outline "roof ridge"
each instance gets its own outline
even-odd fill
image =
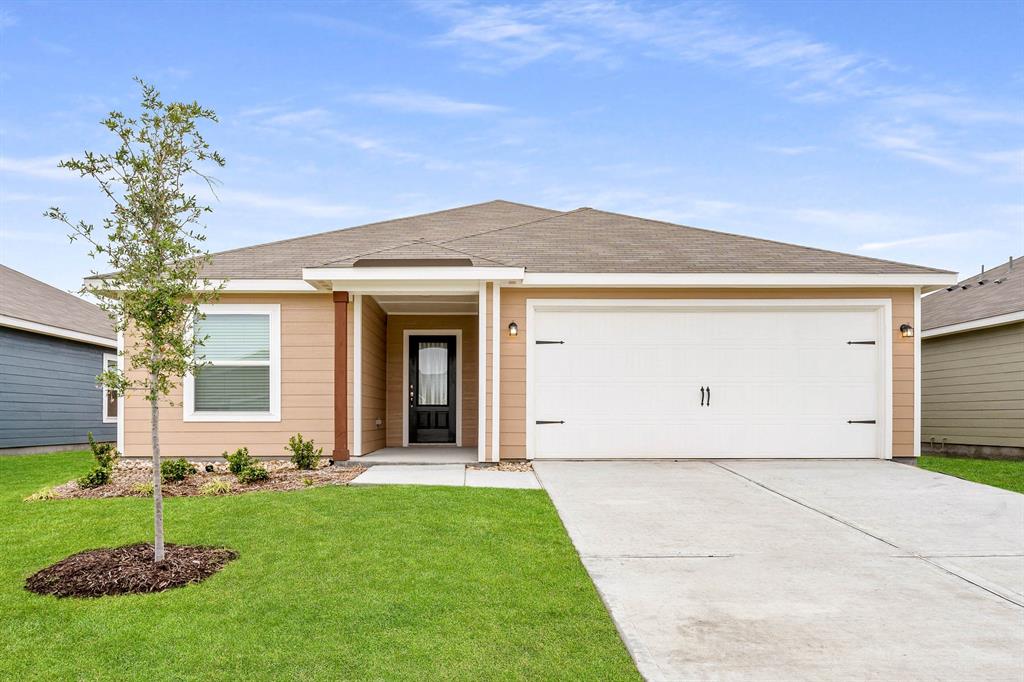
[[[659,223],[668,226],[724,235],[750,241],[771,243],[793,248],[797,248],[821,253],[825,253],[879,263],[884,263],[916,268],[942,274],[957,274],[952,271],[913,264],[904,262],[858,255],[845,252],[770,239],[681,224],[658,219],[644,218],[627,214],[584,207],[576,211],[589,211],[649,222]]]
[[[321,232],[277,240],[210,253],[209,257],[213,257],[250,249],[280,244],[307,239],[367,228],[375,227],[385,223],[390,223],[409,219],[442,214],[501,202],[502,203],[514,204],[517,202],[511,202],[500,200],[490,200],[451,208],[425,212],[358,225],[328,230]],[[541,210],[554,210],[525,204],[516,204],[526,207]]]
[[[452,248],[440,243],[424,242],[433,246],[464,255],[483,260],[503,266],[507,267],[509,264],[505,262],[499,261],[492,258],[482,256],[473,253]]]
[[[584,210],[583,208],[578,208],[571,211],[561,212],[546,217],[502,227],[498,228],[494,228],[476,233],[458,236],[444,241],[437,242],[437,244],[445,244],[482,235],[509,229],[527,226],[555,218],[561,217]]]

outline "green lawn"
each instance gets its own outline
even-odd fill
[[[1017,492],[1024,493],[1024,461],[990,460],[930,456],[924,455],[919,458],[918,467]]]
[[[143,499],[79,500],[23,502],[25,495],[87,471],[90,457],[83,453],[0,458],[0,679],[473,679],[638,680],[638,674],[544,491],[412,487],[324,488],[282,493],[257,493],[221,498],[166,499],[167,539],[172,542],[231,546],[241,557],[204,583],[161,593],[85,600],[42,597],[23,590],[23,580],[36,570],[79,550],[150,540],[151,501]]]

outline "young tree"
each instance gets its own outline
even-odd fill
[[[89,256],[108,262],[114,273],[101,275],[94,271],[92,280],[82,290],[100,295],[99,305],[111,316],[117,332],[125,332],[126,345],[121,351],[126,367],[142,370],[140,378],[110,370],[98,376],[99,382],[123,395],[141,394],[150,402],[154,513],[154,562],[164,560],[163,505],[161,490],[159,422],[160,403],[185,373],[198,370],[197,346],[203,342],[189,332],[199,313],[199,306],[216,298],[218,288],[200,276],[209,254],[201,247],[205,239],[202,215],[212,210],[186,188],[185,182],[198,180],[212,187],[212,181],[205,168],[224,166],[224,159],[206,143],[197,126],[204,121],[218,121],[214,112],[195,103],[164,102],[156,88],[136,78],[142,92],[141,112],[136,119],[114,111],[101,123],[115,135],[120,145],[112,153],[85,152],[84,158],[62,161],[60,166],[94,180],[112,206],[100,229],[85,220],[71,221],[61,208],[51,207],[45,215],[70,227],[70,240],[83,239],[90,245]]]

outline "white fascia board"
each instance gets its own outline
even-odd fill
[[[1024,320],[1024,311],[1015,312],[979,319],[956,324],[948,325],[925,330],[920,333],[923,338],[928,338],[969,331],[1019,322]]]
[[[509,286],[590,287],[748,287],[752,288],[827,287],[914,287],[947,286],[956,282],[956,274],[826,274],[804,273],[561,273],[526,273],[521,283],[516,283]]]
[[[359,282],[335,281],[330,283],[334,291],[344,291],[355,294],[381,295],[404,294],[414,295],[469,294],[474,294],[478,292],[479,280],[466,281],[460,280],[430,281],[418,281],[370,280]]]
[[[223,292],[236,293],[323,293],[324,289],[319,289],[305,280],[295,279],[211,279],[208,286],[201,286],[196,290],[207,291],[218,289]],[[87,288],[96,292],[117,292],[116,288],[104,286],[102,280],[92,279],[83,280]]]
[[[372,281],[471,281],[521,280],[524,275],[524,268],[512,267],[450,267],[446,266],[436,267],[426,266],[422,267],[367,267],[327,268],[303,268],[303,279],[309,281],[357,282]]]
[[[40,323],[25,320],[0,314],[0,326],[7,327],[54,337],[67,339],[110,348],[117,348],[117,340]]]

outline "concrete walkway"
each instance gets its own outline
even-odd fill
[[[895,463],[879,461],[722,461],[718,462],[535,462],[535,467],[642,674],[650,680],[733,679],[778,680],[1024,680],[1024,496]]]
[[[461,464],[418,465],[399,465],[381,464],[370,467],[365,472],[351,481],[349,485],[374,485],[391,484],[480,487],[537,489],[541,487],[533,472],[500,471],[491,469],[474,469]]]

